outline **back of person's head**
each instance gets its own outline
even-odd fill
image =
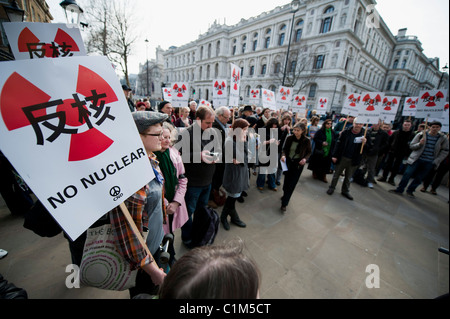
[[[207,116],[214,116],[214,118],[216,114],[215,112],[211,107],[205,106],[201,106],[197,109],[196,116],[196,117],[200,119],[201,120],[205,120]]]
[[[159,299],[254,299],[258,297],[260,281],[260,273],[254,261],[243,253],[243,242],[234,242],[227,245],[209,246],[205,246],[191,250],[181,257],[173,266],[165,279],[163,284],[160,289],[159,294]]]

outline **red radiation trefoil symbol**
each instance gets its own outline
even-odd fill
[[[377,95],[375,98],[371,98],[369,94],[367,94],[363,99],[364,105],[368,106],[367,107],[366,111],[375,111],[375,107],[374,106],[381,102],[381,98],[380,95]]]
[[[0,110],[7,129],[11,131],[31,126],[36,136],[37,145],[44,146],[45,140],[53,144],[63,133],[71,136],[69,155],[69,161],[80,161],[92,158],[102,153],[115,142],[99,131],[95,126],[101,127],[107,120],[115,121],[115,117],[111,113],[111,107],[106,105],[119,100],[113,90],[104,79],[91,70],[80,65],[78,75],[76,91],[69,99],[54,99],[16,72],[11,75],[4,84],[0,97]],[[80,133],[79,126],[87,125],[87,130]],[[47,138],[43,138],[46,132],[51,132]]]
[[[431,95],[427,92],[421,97],[422,101],[428,103],[424,106],[429,107],[434,107],[438,104],[435,103],[438,102],[443,98],[444,98],[444,94],[440,91],[438,91],[435,95]]]
[[[55,37],[54,41],[48,44],[39,40],[28,28],[24,28],[20,34],[18,38],[18,46],[19,52],[29,52],[30,59],[37,58],[42,58],[46,57],[49,58],[68,57],[73,56],[73,52],[80,51],[78,46],[71,36],[64,31],[59,28]]]

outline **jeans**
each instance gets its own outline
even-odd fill
[[[270,189],[272,189],[276,188],[276,178],[275,174],[267,174],[268,181],[268,185]],[[258,174],[257,181],[256,180],[257,187],[263,188],[264,187],[266,174]]]
[[[182,226],[181,230],[182,234],[181,233],[182,240],[185,244],[189,244],[192,239],[191,233],[192,229],[192,216],[197,209],[208,205],[209,198],[211,189],[211,185],[201,187],[188,187],[185,196],[185,200],[189,218],[187,222]]]
[[[407,189],[407,193],[413,193],[417,187],[421,184],[422,181],[433,168],[433,162],[429,162],[419,159],[412,164],[408,164],[405,172],[402,178],[400,183],[397,188],[397,192],[403,193],[408,184],[409,180],[414,176],[413,180],[410,184]]]

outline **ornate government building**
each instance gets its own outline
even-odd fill
[[[191,98],[212,100],[212,80],[216,78],[230,79],[230,63],[238,65],[242,69],[241,90],[241,102],[248,103],[251,88],[265,88],[275,90],[284,82],[285,86],[293,87],[295,92],[307,95],[309,108],[314,108],[319,97],[327,97],[330,102],[328,106],[330,110],[340,111],[343,100],[349,92],[379,91],[399,97],[416,96],[420,90],[448,86],[448,73],[442,73],[438,58],[430,58],[424,55],[421,43],[416,36],[407,35],[407,29],[401,29],[394,35],[377,12],[372,9],[376,2],[372,0],[299,0],[299,6],[294,9],[291,3],[285,5],[230,26],[215,22],[205,34],[200,35],[198,39],[179,47],[172,47],[162,52],[163,68],[162,81],[169,86],[171,82],[181,81],[190,83]]]

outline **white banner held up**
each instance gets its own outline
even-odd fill
[[[444,110],[444,107],[446,103],[447,94],[447,90],[426,90],[420,92],[419,97],[419,101],[417,107],[416,117],[419,118],[424,118],[424,119],[433,117],[434,118],[440,118]]]
[[[306,113],[306,96],[304,95],[294,95],[293,98],[292,105],[291,103],[292,109],[292,111],[302,115]]]
[[[441,131],[447,133],[449,133],[449,103],[447,102],[444,106],[444,110],[441,117],[439,118],[430,118],[428,122],[437,121],[441,122],[442,126]]]
[[[359,105],[358,119],[358,123],[369,124],[375,124],[379,123],[382,106],[382,101],[384,97],[384,94],[379,92],[366,92],[361,95],[362,97],[361,101]]]
[[[405,100],[402,115],[403,116],[415,117],[417,110],[417,106],[419,99],[419,97],[407,97]]]
[[[36,59],[47,58],[60,58],[78,56],[86,56],[86,50],[78,26],[73,24],[34,23],[28,22],[12,22],[10,23],[3,23],[10,45],[12,51],[16,60]]]
[[[327,98],[324,97],[320,97],[318,101],[317,108],[316,107],[317,114],[321,115],[326,114],[327,110],[328,102]]]
[[[231,64],[231,73],[230,88],[229,101],[229,105],[230,107],[239,106],[240,102],[240,88],[241,72],[241,68],[234,64]]]
[[[163,97],[165,101],[172,102],[172,89],[170,88],[165,87],[163,88],[162,89],[163,93]]]
[[[227,80],[223,79],[217,79],[213,81],[213,90],[212,88],[213,96],[213,100],[214,108],[217,108],[223,106],[227,106],[228,99],[228,95],[227,88],[228,88],[227,84]]]
[[[2,71],[0,75],[0,148],[37,197],[70,237],[74,240],[105,213],[117,206],[154,178],[154,174],[126,101],[120,84],[109,60],[105,57],[74,57],[70,59],[49,59],[2,62]]]
[[[187,83],[181,82],[177,82],[172,85],[172,99],[171,103],[173,107],[186,107],[188,106],[189,96],[189,84]]]
[[[250,92],[249,103],[253,105],[259,106],[260,104],[261,93],[261,89],[251,89]]]
[[[278,108],[281,109],[288,110],[291,105],[292,97],[293,93],[292,88],[288,87],[280,86],[277,92],[276,97],[276,103]]]
[[[344,114],[350,116],[358,116],[359,105],[361,102],[361,95],[356,93],[352,93],[347,96],[347,97],[342,108],[341,114]]]
[[[394,122],[399,106],[400,99],[399,97],[391,96],[385,96],[382,103],[382,108],[380,116],[380,118],[383,122],[388,123]]]
[[[264,108],[268,108],[276,111],[277,109],[275,97],[275,93],[272,91],[266,89],[262,89],[262,100],[263,106]]]

